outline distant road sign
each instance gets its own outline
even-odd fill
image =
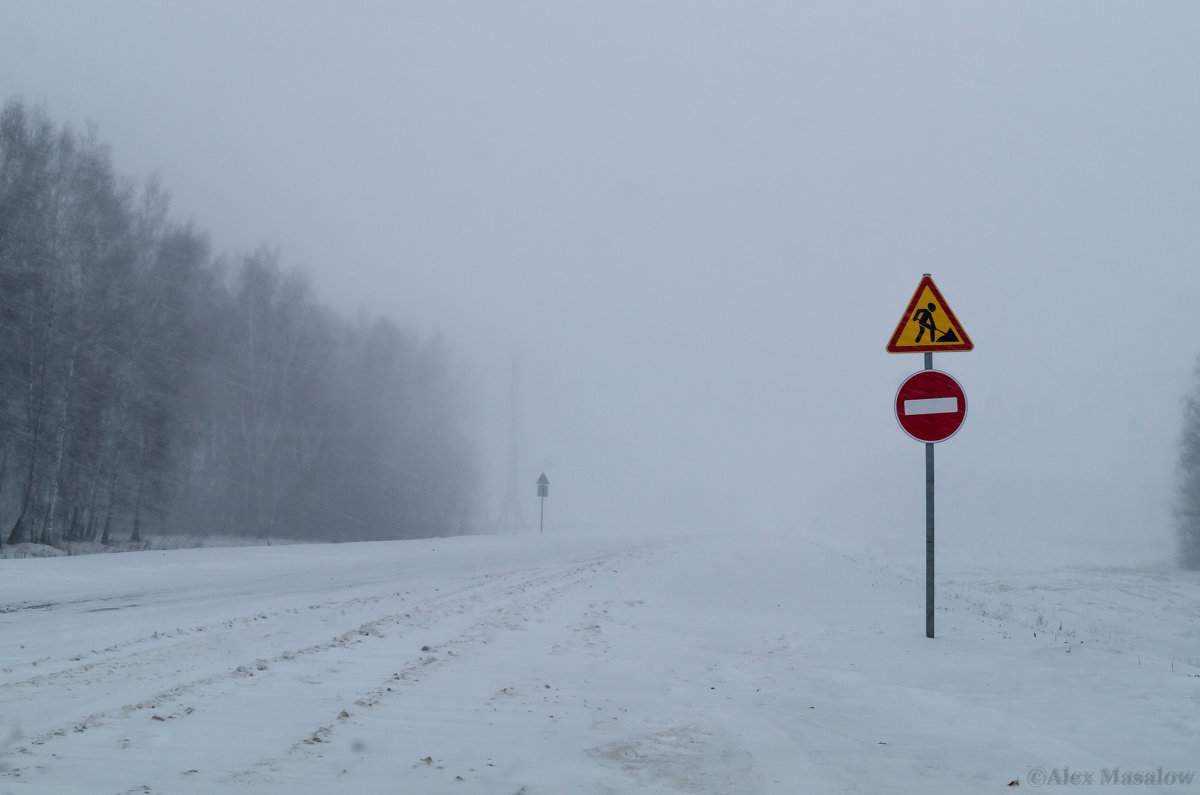
[[[974,347],[969,337],[937,288],[929,274],[924,274],[887,346],[887,351],[893,353],[955,351],[970,351]]]
[[[965,394],[960,384],[948,374],[937,370],[921,370],[908,377],[897,391],[895,402],[896,417],[902,429],[911,437],[921,442],[932,443],[944,441],[952,436],[959,430],[966,416],[966,401]]]
[[[539,534],[543,533],[544,529],[544,503],[545,499],[548,495],[548,489],[549,483],[548,479],[543,472],[537,481],[537,492],[540,499]]]

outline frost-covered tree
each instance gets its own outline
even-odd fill
[[[36,540],[47,543],[93,538],[132,507],[135,523],[144,496],[157,497],[154,482],[175,467],[173,460],[154,452],[169,449],[175,431],[161,420],[176,415],[188,358],[181,346],[190,338],[186,314],[163,306],[171,298],[161,272],[199,267],[205,258],[202,242],[191,231],[176,229],[165,221],[165,198],[152,183],[139,198],[131,183],[114,174],[109,153],[91,129],[82,135],[65,126],[56,130],[43,112],[12,100],[0,110],[0,367],[0,514],[9,525],[8,541]]]
[[[26,539],[53,543],[75,534],[78,521],[84,521],[88,499],[86,484],[93,480],[92,458],[97,448],[97,410],[112,398],[108,374],[115,333],[126,317],[113,302],[131,288],[130,188],[113,174],[108,150],[97,141],[93,130],[83,136],[66,127],[56,131],[41,111],[28,111],[20,102],[9,102],[0,113],[0,239],[0,283],[5,294],[0,346],[5,351],[0,382],[10,434],[4,438],[5,481],[0,484],[0,495],[12,498],[17,510],[9,536],[10,542]]]
[[[266,249],[212,261],[205,235],[169,219],[167,195],[154,179],[141,188],[114,173],[108,149],[95,134],[53,125],[43,112],[12,99],[0,112],[0,540],[43,542],[140,537],[143,531],[275,535],[317,540],[405,538],[467,532],[475,475],[462,383],[452,374],[447,350],[385,320],[346,322],[319,304],[302,272],[281,267],[279,252]]]
[[[1180,564],[1187,569],[1200,570],[1200,363],[1196,370],[1195,385],[1191,393],[1184,398],[1183,426],[1180,441],[1178,499],[1176,512],[1178,523],[1179,557]]]

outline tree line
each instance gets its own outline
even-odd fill
[[[154,178],[142,185],[114,173],[109,149],[94,132],[53,123],[44,111],[14,98],[0,110],[0,539],[6,543],[137,540],[147,533],[229,534],[321,540],[349,540],[427,537],[468,531],[477,481],[466,391],[442,341],[422,338],[386,319],[343,318],[321,304],[301,271],[282,268],[278,251],[267,249],[214,257],[206,233],[170,218],[168,195]]]
[[[1200,360],[1194,372],[1196,386],[1183,398],[1183,417],[1178,468],[1176,515],[1178,522],[1178,549],[1180,566],[1192,570],[1200,570]]]

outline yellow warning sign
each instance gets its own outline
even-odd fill
[[[893,353],[955,351],[968,351],[973,349],[973,344],[929,275],[925,273],[887,346],[887,351]]]

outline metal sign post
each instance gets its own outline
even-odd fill
[[[543,472],[537,482],[537,493],[540,500],[539,534],[543,534],[544,522],[544,501],[548,494],[549,481]]]
[[[928,274],[924,275],[886,347],[890,353],[924,352],[924,369],[907,378],[897,392],[894,405],[898,423],[909,436],[925,444],[926,504],[926,637],[934,639],[935,556],[935,489],[934,444],[949,438],[961,427],[966,415],[966,396],[958,382],[947,374],[933,369],[933,351],[968,351],[973,349],[972,342]]]
[[[934,566],[935,490],[934,445],[954,435],[965,420],[967,405],[966,396],[958,382],[946,373],[932,369],[932,352],[925,352],[925,369],[908,377],[898,389],[895,401],[896,416],[901,427],[909,436],[925,444],[926,508],[926,634],[928,638],[934,638]]]
[[[935,484],[934,465],[934,443],[929,441],[925,443],[926,473],[926,638],[934,638],[934,488]],[[927,351],[924,355],[925,371],[933,371],[933,354]]]

